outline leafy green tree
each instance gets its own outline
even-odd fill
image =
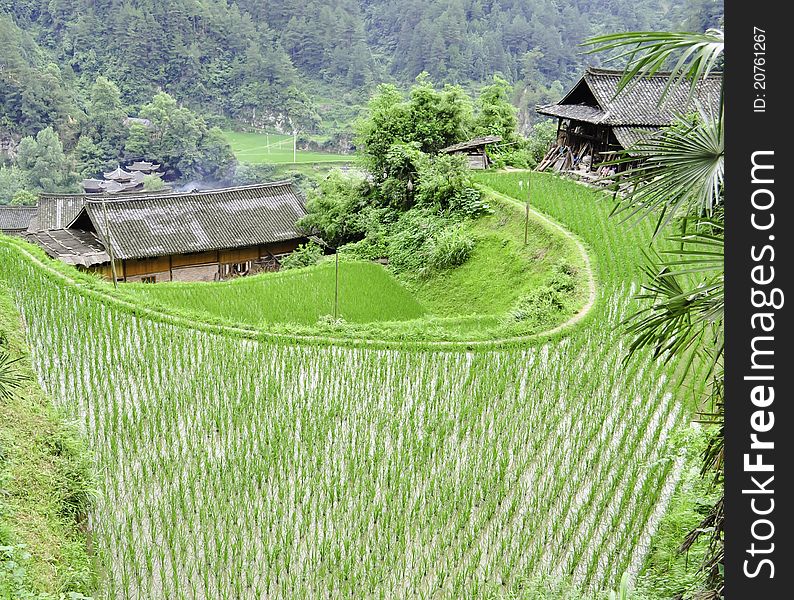
[[[74,155],[77,173],[81,178],[89,178],[98,176],[109,164],[105,158],[105,154],[101,148],[94,143],[90,136],[84,134],[79,139],[74,151]]]
[[[407,186],[410,180],[412,188],[414,181],[416,152],[435,154],[441,149],[467,138],[473,123],[473,113],[471,100],[461,87],[447,86],[441,92],[434,88],[427,75],[423,74],[412,87],[407,100],[394,85],[381,85],[368,104],[368,114],[357,123],[357,145],[362,162],[372,175],[376,182],[383,183],[386,179],[395,178]]]
[[[128,160],[144,160],[153,155],[152,142],[152,133],[148,127],[141,123],[134,122],[129,125],[127,137],[124,146],[124,157]]]
[[[37,196],[33,193],[27,190],[18,190],[14,195],[10,203],[11,205],[22,206],[33,206],[37,204]]]
[[[105,162],[112,162],[120,157],[127,134],[127,130],[124,121],[126,114],[122,103],[120,90],[117,85],[104,76],[100,76],[91,87],[89,105],[87,113],[91,137],[95,144],[101,151],[101,155]]]
[[[201,155],[201,166],[199,170],[204,176],[215,180],[220,180],[232,173],[236,165],[236,159],[229,143],[220,128],[216,127],[212,127],[202,136],[199,142],[199,151]]]
[[[16,194],[22,190],[24,190],[30,185],[27,180],[26,173],[19,167],[15,165],[0,165],[0,204],[9,204]]]
[[[66,191],[73,188],[74,180],[73,175],[70,171],[70,164],[63,151],[63,147],[57,134],[50,126],[38,132],[35,138],[29,136],[22,139],[18,147],[17,164],[25,173],[26,178],[32,188],[48,192]]]
[[[475,124],[475,133],[480,136],[491,135],[497,135],[502,137],[505,143],[514,143],[517,139],[517,110],[511,103],[512,88],[506,80],[498,76],[494,76],[493,83],[483,88],[480,93],[478,100],[478,113]]]
[[[332,171],[329,176],[320,182],[317,188],[308,192],[306,205],[308,214],[298,222],[298,226],[307,231],[317,233],[334,248],[361,238],[366,232],[366,225],[361,213],[367,207],[365,182],[354,178],[345,176],[338,171]]]
[[[210,129],[204,120],[186,107],[180,107],[172,96],[164,92],[158,92],[151,101],[141,109],[141,116],[151,121],[152,129],[150,133],[149,160],[155,160],[161,163],[169,174],[177,178],[210,178],[219,180],[229,175],[234,170],[235,160],[228,143],[220,130],[216,127]]]

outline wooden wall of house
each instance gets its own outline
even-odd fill
[[[272,261],[274,257],[279,257],[294,251],[298,245],[305,242],[303,238],[270,244],[234,249],[175,255],[141,259],[117,260],[116,268],[119,281],[132,282],[165,282],[172,281],[195,282],[215,281],[249,272],[258,261]],[[112,279],[112,272],[109,264],[93,266],[90,270],[108,279]]]

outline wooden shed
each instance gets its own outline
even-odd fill
[[[468,160],[468,164],[471,169],[486,169],[490,166],[491,162],[486,150],[486,145],[498,143],[502,141],[502,137],[498,136],[485,136],[476,138],[444,148],[439,152],[450,154],[458,154],[465,155]]]
[[[118,281],[208,281],[224,279],[260,270],[277,270],[283,257],[307,240],[306,234],[297,228],[296,223],[305,213],[303,197],[290,181],[188,193],[113,196],[83,195],[48,195],[41,198],[42,211],[25,237],[39,245],[51,256],[67,263],[112,277],[110,258],[113,253]]]
[[[676,117],[702,109],[716,114],[719,104],[722,77],[718,72],[698,83],[694,95],[690,95],[689,81],[684,81],[670,87],[663,103],[664,91],[669,81],[669,73],[658,73],[650,77],[638,78],[618,94],[618,85],[623,75],[623,71],[588,68],[583,76],[559,102],[536,107],[537,113],[558,118],[558,130],[556,139],[537,169],[564,171],[570,170],[595,171],[600,175],[609,175],[614,168],[600,164],[674,122]]]

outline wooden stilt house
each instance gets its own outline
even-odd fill
[[[538,113],[559,119],[556,140],[538,166],[538,170],[575,171],[594,172],[602,176],[611,174],[616,167],[601,165],[604,161],[614,157],[616,153],[630,148],[639,141],[655,133],[662,127],[672,124],[677,116],[703,110],[715,114],[719,106],[721,74],[715,74],[698,83],[694,95],[690,95],[689,82],[681,82],[670,87],[663,103],[662,97],[669,80],[669,73],[660,73],[647,78],[637,78],[618,94],[618,85],[623,75],[622,71],[588,68],[583,76],[559,102],[535,107]]]

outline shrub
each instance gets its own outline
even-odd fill
[[[468,259],[475,245],[474,240],[461,226],[443,230],[431,239],[429,245],[429,256],[428,265],[434,269],[441,270],[460,266]]]
[[[309,192],[306,205],[307,213],[297,224],[306,231],[316,232],[332,246],[338,246],[361,239],[364,235],[371,219],[361,213],[367,208],[365,195],[366,182],[342,174],[338,171],[332,171],[327,178],[320,182],[318,188]]]
[[[546,285],[540,286],[520,298],[509,312],[506,319],[507,322],[526,322],[538,326],[544,325],[558,313],[566,308],[568,296],[575,290],[574,268],[566,263],[560,263],[555,266]]]
[[[286,270],[311,266],[318,263],[323,255],[323,248],[318,244],[313,242],[309,242],[305,244],[299,245],[297,249],[281,260],[281,266],[282,270]]]

